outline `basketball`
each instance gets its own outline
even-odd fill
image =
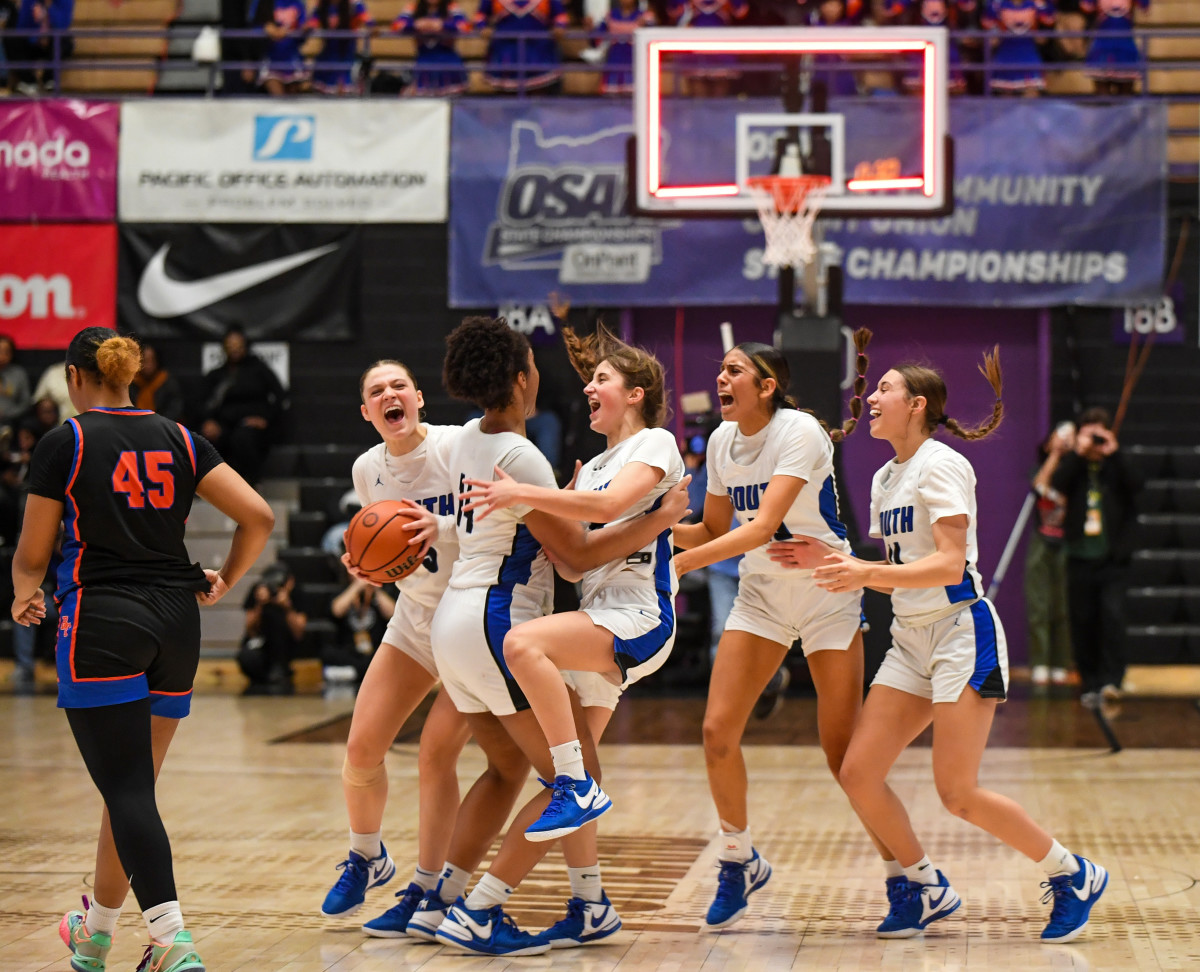
[[[351,564],[378,583],[396,582],[406,577],[419,567],[423,558],[423,545],[409,545],[413,532],[403,528],[417,516],[412,508],[394,500],[382,500],[362,508],[352,519],[346,532],[346,548]]]

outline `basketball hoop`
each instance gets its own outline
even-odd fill
[[[816,255],[817,247],[813,239],[813,229],[823,201],[831,185],[831,177],[823,175],[798,175],[792,176],[767,175],[750,177],[747,184],[756,203],[766,240],[763,262],[772,266],[802,267],[810,263]]]

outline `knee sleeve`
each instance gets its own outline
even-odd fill
[[[343,763],[342,774],[343,781],[346,785],[357,788],[370,788],[386,781],[386,768],[384,764],[380,763],[369,769],[361,769],[352,765],[347,758]]]

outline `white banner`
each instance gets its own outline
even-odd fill
[[[348,223],[444,222],[447,218],[450,102],[422,99],[409,101],[271,100],[125,102],[122,106],[118,179],[119,219],[131,222],[323,222]]]

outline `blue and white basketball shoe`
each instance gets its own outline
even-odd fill
[[[407,924],[406,933],[408,937],[431,943],[438,943],[437,931],[444,920],[450,905],[443,901],[435,888],[426,893]]]
[[[1105,869],[1084,858],[1074,855],[1080,869],[1074,875],[1057,875],[1041,885],[1048,889],[1042,899],[1043,903],[1054,899],[1049,922],[1041,934],[1041,941],[1048,943],[1066,943],[1072,941],[1081,934],[1088,921],[1091,909],[1106,889],[1109,875]]]
[[[888,879],[889,913],[877,929],[877,936],[881,938],[908,938],[919,934],[931,923],[949,915],[960,907],[961,900],[942,873],[937,871],[938,882],[934,884],[924,884],[901,877]]]
[[[706,914],[706,923],[711,928],[717,929],[726,927],[741,918],[747,910],[749,895],[765,885],[771,877],[772,869],[768,862],[752,849],[752,857],[746,861],[720,861],[717,893]]]
[[[395,875],[395,865],[388,855],[385,847],[381,846],[381,851],[378,857],[369,860],[353,850],[349,851],[349,858],[337,866],[344,871],[324,900],[321,910],[324,915],[333,917],[353,914],[364,904],[366,890],[385,884]]]
[[[438,943],[470,953],[489,955],[505,955],[514,956],[540,954],[550,951],[551,945],[528,933],[520,930],[510,916],[506,915],[500,905],[480,910],[468,909],[461,896],[448,911],[436,934]]]
[[[586,770],[584,779],[577,779],[564,775],[557,776],[552,784],[540,779],[541,784],[552,789],[551,801],[540,817],[525,832],[527,840],[537,842],[553,840],[570,834],[611,808],[612,802]]]
[[[404,891],[396,893],[397,903],[381,915],[365,923],[362,927],[364,932],[372,937],[391,938],[404,937],[410,920],[427,892],[417,883],[410,883]]]
[[[570,948],[598,942],[620,930],[622,923],[606,895],[602,894],[601,902],[589,902],[576,896],[568,901],[566,917],[536,936],[540,941],[547,942],[554,949]]]

